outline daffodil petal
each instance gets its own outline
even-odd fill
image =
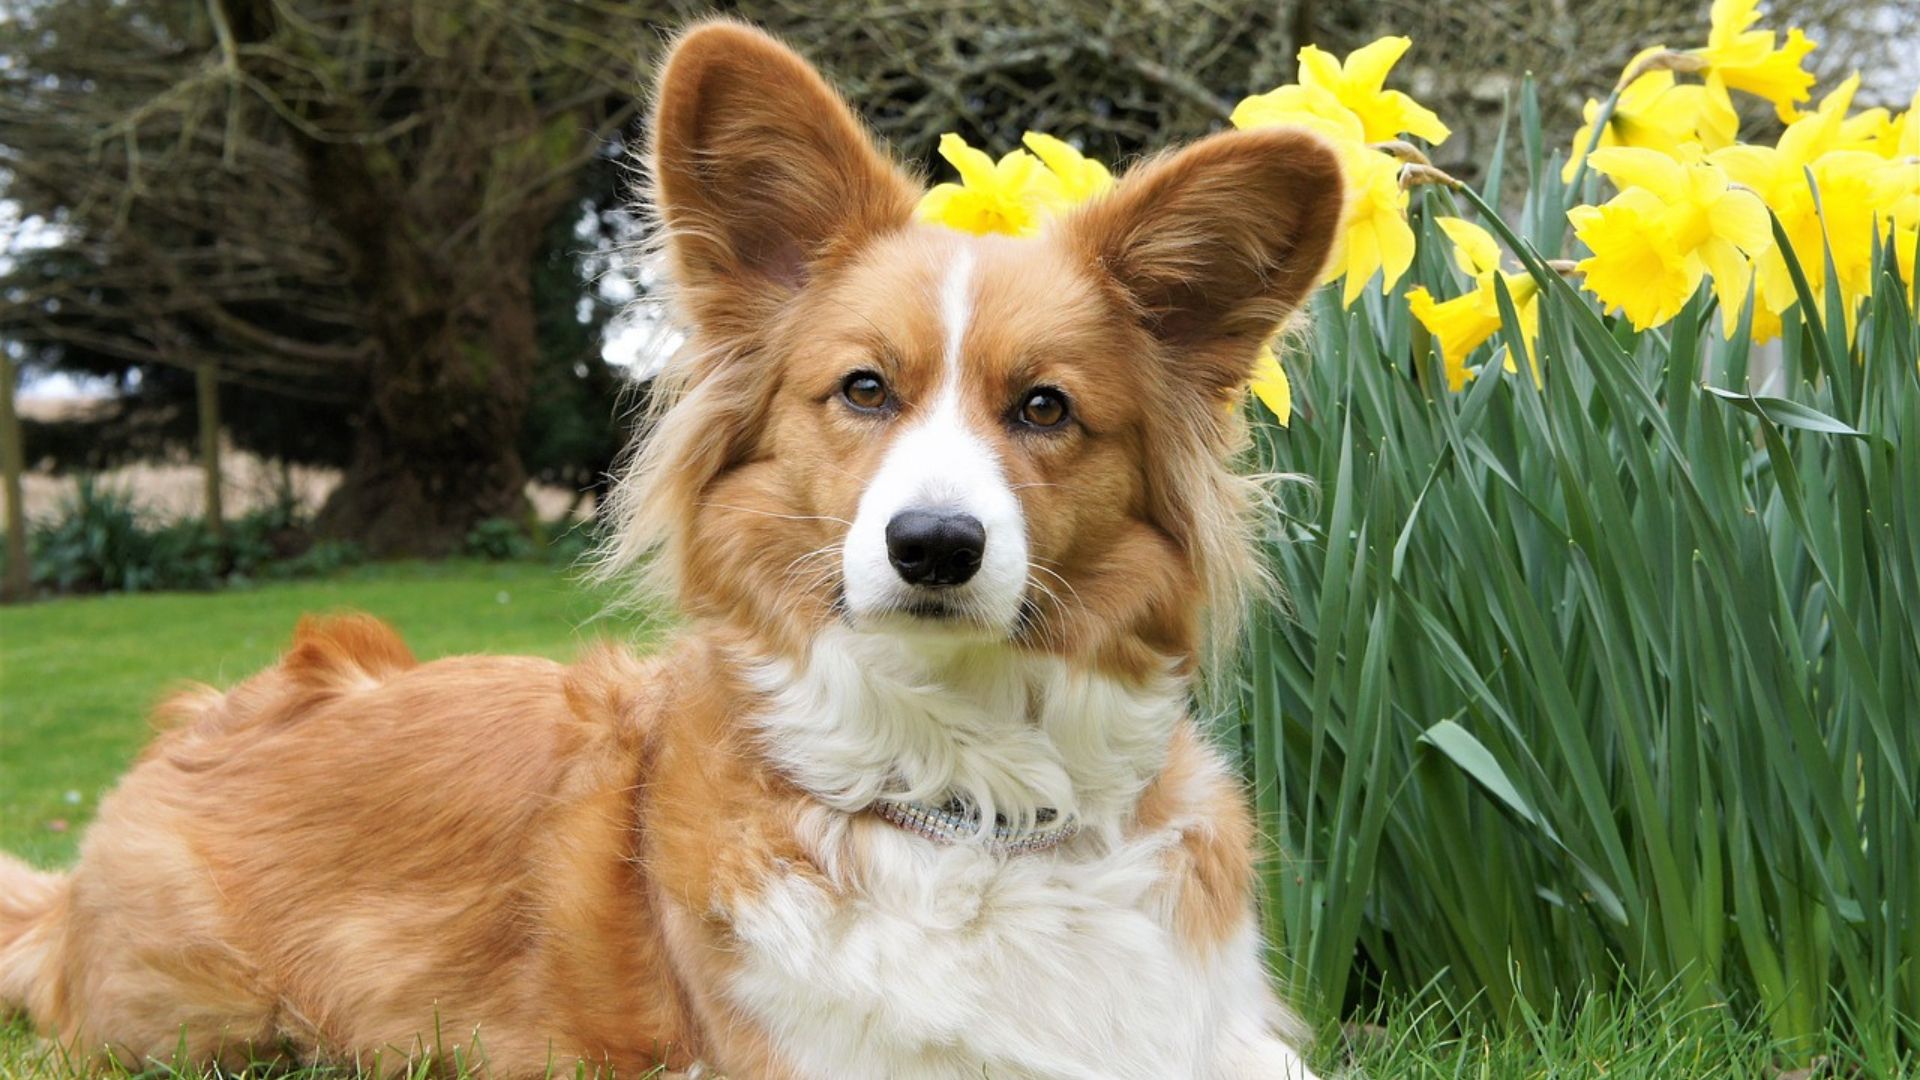
[[[1669,155],[1655,150],[1623,146],[1598,149],[1589,158],[1589,167],[1609,177],[1619,188],[1640,187],[1647,189],[1663,201],[1672,202],[1684,198],[1685,168]]]
[[[1757,253],[1772,243],[1771,222],[1765,205],[1754,192],[1743,190],[1729,190],[1714,201],[1710,213],[1712,234],[1732,243],[1745,252]]]
[[[1377,90],[1383,86],[1387,76],[1412,45],[1411,38],[1403,36],[1386,36],[1357,49],[1348,55],[1343,72],[1349,85]]]
[[[1313,45],[1302,46],[1297,55],[1301,84],[1309,86],[1319,86],[1332,90],[1343,82],[1341,66],[1333,55]]]
[[[1249,387],[1254,394],[1274,415],[1279,426],[1283,428],[1289,426],[1292,412],[1292,393],[1289,378],[1270,345],[1263,346],[1256,360],[1253,374]]]
[[[1499,244],[1488,231],[1478,225],[1460,218],[1443,216],[1435,219],[1436,224],[1454,245],[1457,265],[1471,277],[1500,268],[1501,250]]]
[[[959,135],[950,132],[942,135],[938,145],[938,152],[959,174],[963,185],[974,187],[991,184],[995,175],[995,164],[992,158],[983,151],[971,146]]]

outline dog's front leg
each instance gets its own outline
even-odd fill
[[[1257,1020],[1251,1024],[1225,1024],[1213,1049],[1212,1080],[1318,1080],[1297,1051]]]
[[[1213,1080],[1318,1080],[1303,1060],[1286,1044],[1271,1035],[1261,1034],[1250,1040],[1235,1039],[1221,1046]]]
[[[1273,994],[1267,982],[1262,946],[1251,915],[1214,958],[1207,982],[1213,998],[1215,1024],[1207,1080],[1318,1080],[1297,1048],[1307,1045],[1306,1027]]]

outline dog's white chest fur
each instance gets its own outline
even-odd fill
[[[776,1044],[807,1076],[898,1080],[984,1077],[1059,1080],[1067,1078],[1287,1077],[1284,1049],[1263,1032],[1266,997],[1252,931],[1212,956],[1202,957],[1177,942],[1168,917],[1168,838],[1143,838],[1088,858],[1069,851],[1000,859],[971,848],[940,847],[881,825],[863,840],[871,868],[854,894],[837,896],[802,878],[785,879],[735,916],[743,960],[731,989],[735,1001],[774,1033]],[[1264,1041],[1268,1067],[1252,1067]]]
[[[938,673],[896,646],[829,632],[805,669],[769,664],[759,675],[775,706],[763,722],[775,758],[827,803],[855,811],[877,796],[923,798],[958,793],[1016,819],[1043,805],[1075,814],[1085,826],[1079,837],[1053,851],[1002,857],[973,846],[935,844],[866,815],[821,808],[801,829],[825,878],[786,874],[730,913],[741,954],[728,996],[772,1034],[777,1048],[807,1077],[844,1079],[978,1078],[1306,1078],[1298,1059],[1269,1032],[1276,1017],[1251,919],[1236,940],[1204,952],[1179,939],[1174,923],[1179,832],[1127,835],[1124,824],[1162,759],[1185,704],[1178,684],[1133,691],[1030,657],[1003,666],[964,655],[943,656]]]

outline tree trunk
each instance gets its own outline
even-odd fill
[[[224,518],[222,502],[221,427],[218,393],[218,374],[216,364],[210,360],[202,360],[196,367],[196,392],[201,461],[204,478],[204,511],[206,527],[215,539],[224,535]]]
[[[357,541],[375,555],[445,555],[458,550],[475,524],[492,517],[524,517],[526,474],[518,452],[537,352],[531,273],[547,224],[569,199],[568,165],[580,152],[581,117],[571,108],[553,110],[531,83],[505,84],[482,91],[463,83],[410,85],[399,75],[425,122],[405,139],[376,135],[393,125],[391,93],[383,83],[361,84],[343,74],[338,42],[307,22],[281,23],[283,7],[272,0],[227,0],[213,8],[241,43],[274,42],[276,48],[236,57],[264,81],[291,84],[304,119],[288,128],[301,155],[315,207],[345,243],[352,279],[377,353],[367,372],[368,397],[343,482],[323,507],[317,525],[321,535]],[[264,60],[269,51],[297,62]]]
[[[0,474],[4,475],[6,565],[4,579],[0,581],[0,600],[17,602],[26,599],[30,593],[31,581],[22,481],[24,450],[21,430],[15,408],[16,367],[4,349],[0,349]]]
[[[459,306],[406,312],[404,296],[378,305],[375,332],[383,354],[369,371],[370,400],[360,422],[353,456],[340,486],[326,502],[317,524],[322,535],[357,541],[377,556],[413,555],[434,556],[456,553],[475,524],[493,517],[524,517],[526,475],[517,450],[537,351],[530,281],[509,263],[498,280],[476,290],[469,277]],[[418,286],[403,290],[411,298],[463,294]]]

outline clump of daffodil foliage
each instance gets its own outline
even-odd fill
[[[1345,167],[1346,222],[1306,332],[1266,355],[1252,389],[1278,422],[1255,425],[1263,467],[1316,482],[1282,490],[1267,552],[1288,603],[1254,613],[1240,704],[1220,729],[1242,757],[1273,857],[1264,867],[1264,924],[1279,972],[1326,1022],[1384,994],[1446,1003],[1521,1030],[1573,1002],[1622,991],[1670,994],[1687,1026],[1731,1025],[1764,1044],[1752,1075],[1825,1061],[1835,1075],[1920,1075],[1920,368],[1920,90],[1903,109],[1857,107],[1858,75],[1822,88],[1805,63],[1817,44],[1798,29],[1766,26],[1755,0],[1714,0],[1695,44],[1651,45],[1633,58],[1570,140],[1543,131],[1531,83],[1523,80],[1482,181],[1472,186],[1433,166],[1428,154],[1451,134],[1441,118],[1389,83],[1414,43],[1389,36],[1340,58],[1313,47],[1299,52],[1298,81],[1239,101],[1234,126],[1305,126],[1333,143]],[[1112,184],[1106,170],[1058,140],[1033,135],[999,162],[951,137],[941,147],[961,178],[929,194],[922,216],[967,231],[1028,234]]]

